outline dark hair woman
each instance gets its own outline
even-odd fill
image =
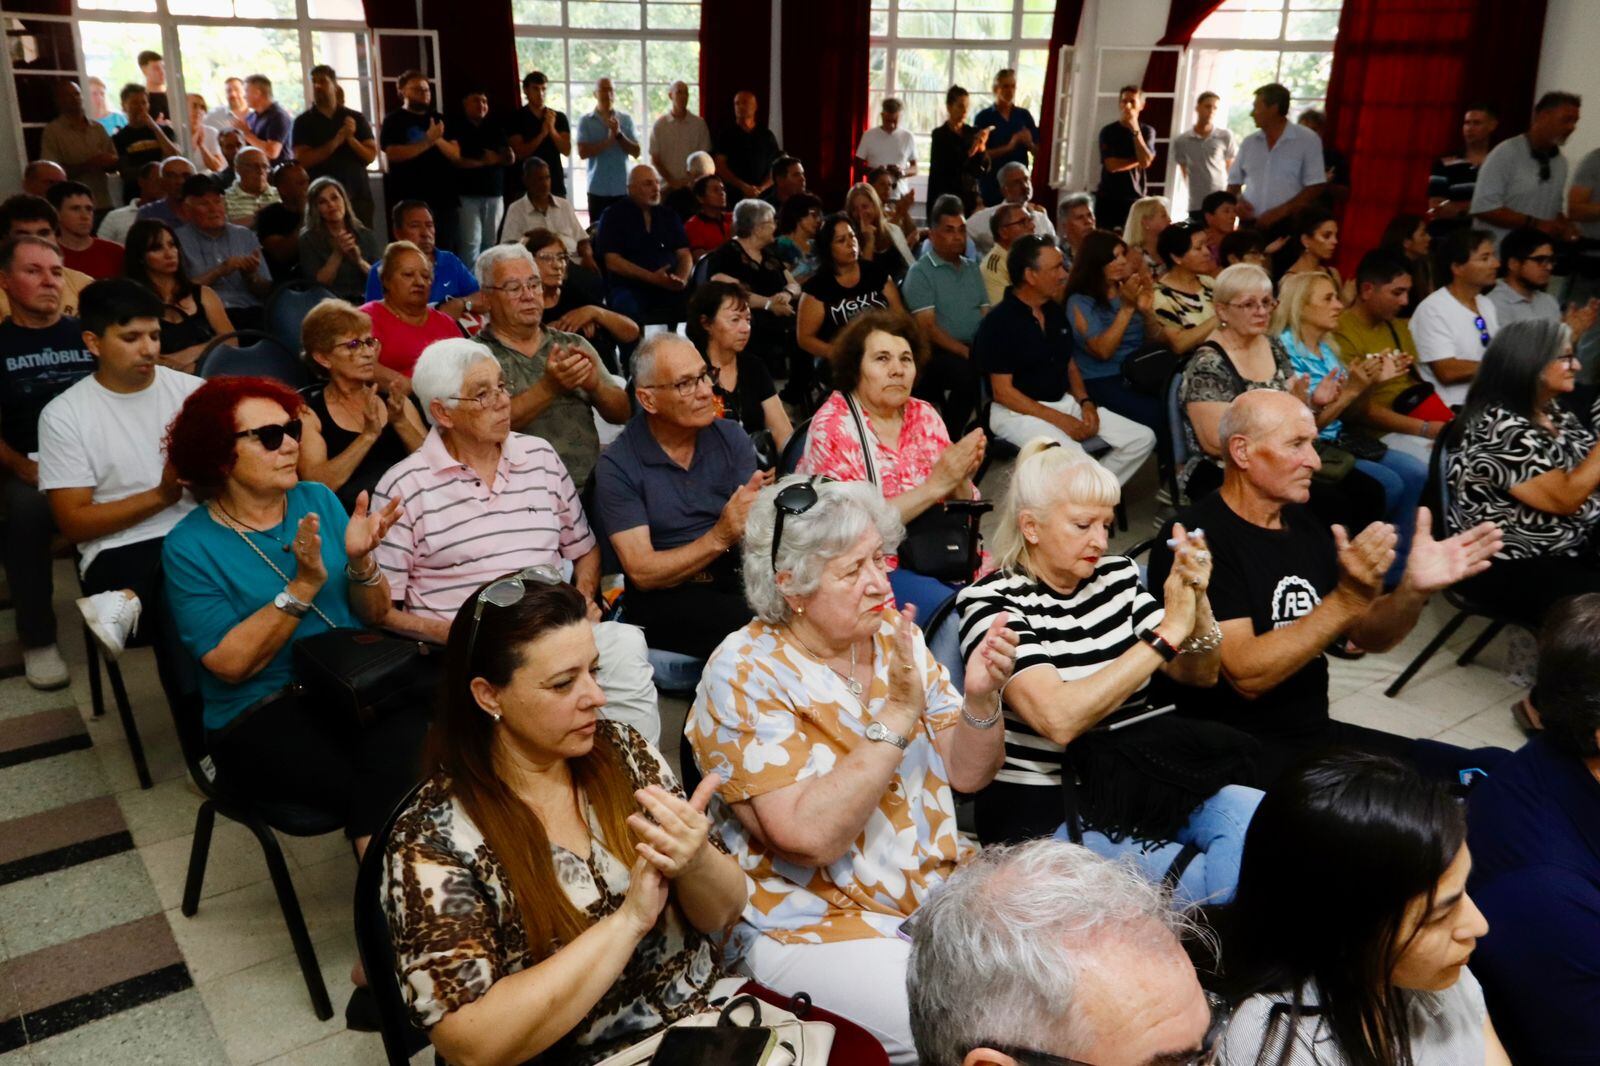
[[[1077,361],[1088,392],[1095,403],[1166,435],[1165,399],[1133,390],[1123,379],[1123,362],[1149,344],[1161,341],[1166,331],[1155,313],[1155,288],[1149,274],[1137,269],[1136,255],[1117,234],[1099,229],[1087,234],[1075,256],[1067,282],[1067,313],[1076,351],[1089,356]]]
[[[1394,216],[1386,227],[1378,243],[1379,248],[1393,251],[1403,256],[1409,264],[1413,283],[1409,301],[1400,311],[1401,317],[1408,317],[1419,302],[1437,288],[1432,253],[1432,239],[1425,217],[1415,213],[1403,212]]]
[[[156,294],[164,306],[161,322],[161,364],[179,370],[194,371],[200,355],[212,337],[232,332],[234,328],[219,296],[208,286],[196,285],[187,276],[174,230],[165,222],[153,218],[136,221],[128,231],[124,249],[124,276],[144,285]]]
[[[797,315],[796,338],[801,355],[791,376],[790,390],[811,384],[811,359],[832,363],[837,333],[852,319],[871,309],[889,309],[906,312],[896,283],[879,264],[861,257],[860,236],[851,217],[839,212],[824,219],[814,239],[815,272],[805,284]],[[807,405],[803,413],[808,415],[815,406],[815,400]],[[803,375],[798,387],[795,379]]]
[[[708,362],[720,416],[736,420],[749,433],[768,432],[776,453],[780,455],[794,431],[764,360],[749,348],[752,331],[752,318],[748,292],[743,285],[733,281],[710,280],[698,287],[687,306],[687,335]]]
[[[1215,984],[1238,1005],[1224,1039],[1220,1061],[1228,1066],[1288,1066],[1292,1064],[1402,1066],[1508,1062],[1487,1016],[1482,989],[1464,967],[1488,925],[1464,889],[1471,866],[1462,805],[1448,790],[1392,759],[1345,753],[1320,758],[1281,778],[1262,800],[1248,829],[1236,897],[1218,916],[1221,969]]]
[[[451,626],[446,654],[446,689],[423,760],[430,777],[396,824],[385,862],[382,896],[393,932],[399,979],[414,1021],[449,1061],[592,1063],[708,1005],[711,987],[723,974],[715,934],[736,921],[746,902],[745,878],[733,860],[708,839],[707,803],[722,779],[711,773],[687,800],[663,758],[633,728],[599,718],[606,698],[596,679],[597,652],[584,598],[551,568],[536,567],[489,582],[464,604]]]
[[[1347,307],[1353,302],[1355,294],[1353,282],[1346,283],[1332,262],[1339,243],[1339,224],[1333,214],[1322,208],[1309,208],[1300,212],[1295,219],[1294,237],[1281,254],[1279,262],[1289,261],[1281,276],[1303,273],[1321,273],[1330,278],[1342,303]]]

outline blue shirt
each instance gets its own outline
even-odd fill
[[[1123,303],[1119,296],[1111,297],[1109,303],[1102,303],[1085,294],[1075,294],[1067,300],[1067,317],[1077,351],[1075,355],[1081,375],[1087,381],[1120,376],[1122,365],[1127,356],[1139,350],[1145,343],[1143,316],[1136,313],[1129,319],[1119,344],[1110,359],[1102,360],[1089,353],[1087,346],[1088,339],[1099,335],[1112,325]],[[1079,331],[1076,319],[1081,314],[1087,327],[1086,331]]]
[[[1312,353],[1290,329],[1286,328],[1278,337],[1289,355],[1294,372],[1307,375],[1310,390],[1314,391],[1328,374],[1344,370],[1343,366],[1327,336],[1323,339],[1318,352]],[[1319,431],[1319,438],[1329,441],[1337,441],[1342,421],[1336,418]]]
[[[434,262],[434,274],[428,302],[435,305],[451,298],[470,295],[480,291],[475,275],[455,253],[436,248]],[[367,301],[382,299],[383,293],[380,275],[380,263],[375,262],[371,267],[367,281],[365,296]]]
[[[1566,753],[1541,736],[1495,766],[1490,776],[1472,791],[1468,806],[1469,841],[1474,865],[1468,890],[1489,922],[1489,933],[1479,941],[1470,966],[1482,984],[1498,1032],[1513,1061],[1548,1066],[1591,1066],[1600,1042],[1600,894],[1600,784],[1577,756]]]
[[[604,151],[587,159],[588,191],[591,195],[619,196],[626,195],[630,156],[619,144],[613,144]],[[576,143],[580,145],[603,142],[609,134],[606,122],[598,113],[592,112],[580,118]],[[630,142],[639,143],[631,117],[621,110],[614,110],[620,131]]]
[[[1003,199],[998,184],[998,173],[1009,162],[1019,162],[1026,166],[1030,164],[1030,154],[1036,150],[1040,137],[1040,131],[1031,113],[1025,108],[1014,106],[1008,118],[1002,116],[997,107],[991,105],[978,113],[973,122],[975,128],[994,127],[989,136],[988,145],[995,146],[1005,143],[1017,132],[1023,129],[1030,130],[1036,147],[1032,149],[1020,146],[1005,154],[991,159],[989,169],[980,180],[980,191],[985,204],[999,204]]]
[[[1324,184],[1327,180],[1321,140],[1317,134],[1294,123],[1289,123],[1273,146],[1269,149],[1264,131],[1258,130],[1243,139],[1228,175],[1228,183],[1242,185],[1242,198],[1251,204],[1258,215],[1291,200],[1308,186]]]
[[[184,219],[179,216],[166,197],[139,206],[136,217],[139,220],[152,219],[162,221],[175,230],[186,224]]]
[[[167,534],[162,552],[167,596],[180,642],[197,662],[216,648],[233,628],[274,599],[287,583],[244,540],[255,545],[291,579],[296,566],[293,554],[282,549],[290,542],[302,517],[311,512],[320,515],[320,536],[327,580],[312,602],[339,628],[362,627],[349,605],[344,542],[348,517],[336,494],[318,482],[301,482],[288,491],[285,521],[264,533],[238,532],[214,519],[206,507],[194,509]],[[207,730],[223,728],[250,705],[292,684],[292,641],[329,630],[328,624],[313,610],[299,621],[292,637],[257,674],[236,684],[228,684],[203,667],[198,671]]]
[[[184,224],[175,228],[186,272],[192,278],[206,274],[220,265],[226,259],[238,256],[247,256],[260,251],[261,247],[254,232],[242,226],[226,223],[222,232],[215,237],[207,235],[192,225]],[[226,308],[252,308],[262,306],[262,300],[248,287],[243,271],[234,271],[212,282],[211,285]],[[264,256],[257,265],[256,278],[270,282],[271,276]]]
[[[952,263],[935,254],[931,248],[908,270],[902,290],[902,296],[908,310],[914,314],[932,308],[939,327],[956,339],[970,346],[989,303],[987,291],[978,265],[963,258]]]
[[[719,418],[700,431],[688,470],[668,457],[650,431],[645,414],[634,415],[619,437],[603,450],[596,468],[596,502],[602,526],[608,536],[643,526],[648,527],[652,547],[659,552],[690,543],[714,527],[734,491],[747,482],[758,467],[753,444],[744,429],[732,419]]]

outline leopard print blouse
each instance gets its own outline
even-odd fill
[[[401,985],[415,1024],[426,1029],[485,994],[495,981],[534,965],[549,953],[532,953],[504,869],[469,816],[451,795],[449,780],[440,774],[427,782],[396,825],[388,850],[382,889]],[[690,926],[676,907],[668,905],[653,930],[641,942],[620,978],[569,1034],[533,1062],[588,1064],[603,1058],[686,1016],[705,1010],[711,986],[725,975],[716,943]],[[570,902],[594,923],[620,908],[629,886],[631,864],[606,850],[596,817],[590,810],[591,854],[587,861],[552,843],[551,857]],[[656,784],[682,796],[682,790],[662,756],[628,725],[601,720],[598,725],[622,754],[637,789]]]

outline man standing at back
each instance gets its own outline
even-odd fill
[[[1237,153],[1237,146],[1233,132],[1225,126],[1213,123],[1219,103],[1218,93],[1206,91],[1199,96],[1196,105],[1196,121],[1193,127],[1179,134],[1172,142],[1172,155],[1187,183],[1189,216],[1191,221],[1205,225],[1202,209],[1206,197],[1227,187],[1227,174]]]
[[[664,196],[688,188],[693,178],[686,161],[694,152],[709,152],[711,148],[710,131],[704,119],[688,110],[689,88],[682,80],[673,83],[669,91],[671,110],[657,119],[652,129],[650,144],[651,159],[664,182]]]
[[[1560,150],[1577,127],[1582,100],[1575,93],[1548,91],[1537,101],[1528,132],[1504,140],[1488,154],[1478,172],[1470,210],[1476,225],[1490,230],[1497,244],[1513,229],[1530,226],[1563,243],[1577,236],[1577,229],[1565,214],[1568,161]]]
[[[714,155],[717,174],[738,193],[733,199],[758,198],[772,183],[771,168],[782,152],[770,128],[757,124],[758,100],[753,92],[742,90],[735,94],[733,101],[735,120],[733,124],[720,131],[715,142]]]
[[[423,201],[430,210],[439,243],[444,249],[457,247],[458,200],[452,180],[452,160],[459,155],[459,148],[445,137],[444,117],[432,107],[433,89],[427,77],[418,70],[409,70],[400,76],[398,84],[405,106],[386,115],[381,126],[379,140],[389,166],[385,184],[385,200],[391,212],[404,200]]]
[[[904,180],[918,173],[915,139],[912,133],[900,125],[903,109],[902,101],[889,96],[882,101],[879,125],[868,129],[862,135],[856,148],[854,164],[861,173],[869,173],[879,167],[887,167],[894,180],[895,199],[904,194]]]
[[[580,119],[577,136],[579,157],[586,161],[588,180],[588,207],[591,225],[596,224],[612,204],[625,199],[628,185],[628,160],[639,156],[641,150],[631,116],[614,108],[615,94],[611,79],[602,77],[596,84],[596,109]]]
[[[1101,225],[1109,229],[1120,230],[1133,203],[1145,195],[1148,187],[1147,172],[1154,160],[1155,131],[1153,126],[1139,121],[1145,101],[1141,90],[1137,85],[1126,85],[1119,90],[1119,119],[1100,129],[1099,147],[1102,163],[1099,185],[1096,195],[1096,206]]]
[[[294,120],[292,135],[294,161],[302,165],[311,179],[327,176],[337,179],[344,188],[352,208],[359,219],[370,228],[373,224],[375,207],[366,170],[377,156],[377,144],[370,123],[362,113],[338,104],[338,84],[334,69],[324,63],[312,68],[313,105]]]
[[[985,204],[992,206],[998,204],[1002,198],[998,177],[999,172],[1007,163],[1020,163],[1031,173],[1032,156],[1036,149],[1039,133],[1038,126],[1028,110],[1015,105],[1017,82],[1015,69],[1005,68],[996,73],[993,85],[994,103],[980,111],[974,120],[974,126],[980,130],[990,128],[986,151],[991,168],[980,180],[980,194]]]
[[[525,163],[529,158],[538,157],[549,167],[551,195],[564,198],[568,196],[565,169],[566,160],[571,150],[570,122],[564,112],[545,106],[546,75],[539,71],[532,71],[524,77],[522,84],[526,102],[508,121],[506,131],[515,162],[507,168],[504,178],[504,198],[508,205],[524,194]]]
[[[291,157],[292,138],[293,118],[285,108],[274,100],[271,80],[263,74],[252,74],[244,80],[249,113],[244,121],[234,120],[234,126],[243,138],[246,145],[258,148],[264,152],[270,162],[274,164],[281,158]]]
[[[118,168],[118,154],[110,136],[101,124],[90,119],[85,115],[82,92],[75,81],[58,82],[56,93],[57,117],[45,126],[42,136],[40,158],[61,164],[68,180],[79,181],[90,188],[96,210],[107,211],[113,206],[110,194],[108,174]]]
[[[1297,212],[1319,201],[1327,180],[1320,138],[1311,130],[1289,122],[1290,92],[1275,82],[1255,91],[1251,117],[1259,129],[1245,138],[1228,174],[1228,191],[1240,196],[1238,215],[1242,221],[1252,222],[1266,230],[1282,229]]]
[[[505,134],[497,118],[491,116],[488,94],[474,86],[462,97],[461,114],[452,118],[447,127],[447,137],[457,145],[458,151],[452,162],[455,168],[454,178],[460,204],[460,231],[458,253],[465,263],[472,264],[481,250],[497,241],[503,207],[503,168],[513,158]]]

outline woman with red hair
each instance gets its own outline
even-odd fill
[[[168,534],[163,551],[164,572],[175,632],[199,665],[208,748],[222,773],[255,799],[307,806],[342,817],[358,852],[418,776],[418,756],[427,721],[426,708],[397,712],[364,729],[299,701],[292,689],[291,644],[334,628],[360,628],[382,618],[390,608],[388,584],[372,553],[399,515],[398,500],[380,513],[369,513],[364,492],[348,516],[332,491],[320,483],[300,481],[296,471],[304,410],[297,392],[263,378],[225,377],[209,381],[190,396],[168,430],[167,453],[178,477],[202,503]]]

